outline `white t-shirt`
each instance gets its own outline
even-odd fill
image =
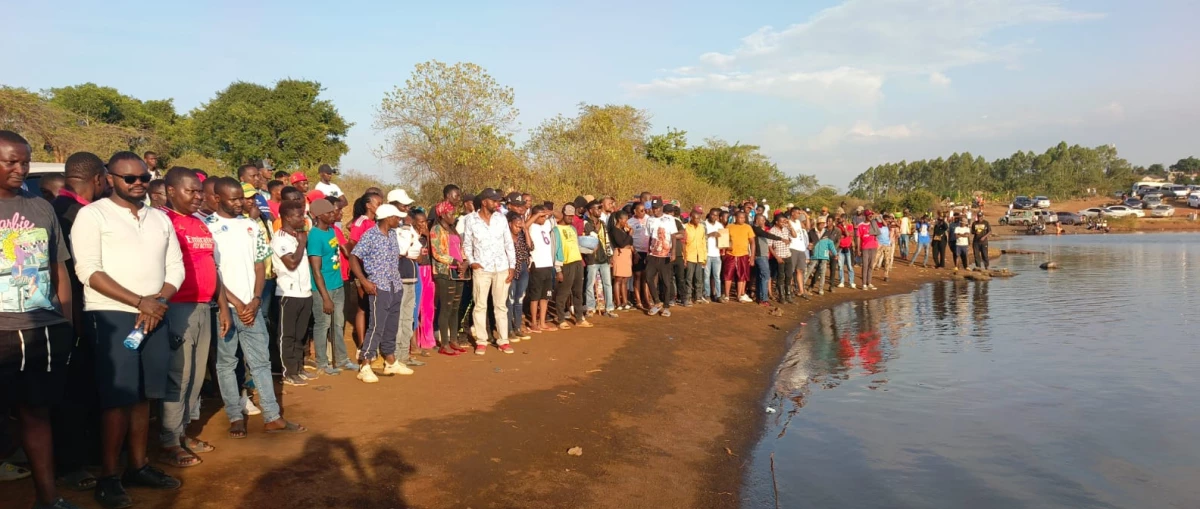
[[[966,226],[960,226],[953,229],[956,236],[956,246],[968,246],[970,238],[969,237],[971,233],[970,228]]]
[[[422,247],[420,243],[420,236],[415,229],[407,225],[403,225],[397,229],[397,242],[401,255],[412,260],[419,258]]]
[[[900,219],[900,235],[908,235],[912,234],[911,221],[909,217],[905,216]]]
[[[338,185],[332,182],[327,184],[323,182],[319,182],[315,185],[314,189],[321,192],[328,197],[340,197],[344,195],[344,193]]]
[[[272,254],[272,263],[276,276],[276,295],[285,297],[306,298],[312,296],[311,268],[305,255],[295,270],[289,271],[283,261],[281,257],[293,254],[298,249],[303,253],[305,246],[299,246],[296,238],[282,230],[276,233],[271,242]]]
[[[647,217],[645,229],[647,237],[648,246],[651,246],[650,252],[656,251],[654,243],[660,239],[664,239],[667,244],[660,248],[662,253],[669,252],[675,240],[671,237],[679,231],[674,217],[665,214],[661,217]]]
[[[789,250],[807,252],[809,243],[807,232],[804,228],[803,223],[803,219],[799,220],[789,220],[790,225],[797,236],[791,239],[789,243]]]
[[[212,214],[206,222],[216,244],[215,257],[222,283],[231,293],[244,303],[248,302],[254,298],[255,272],[255,263],[264,261],[271,256],[271,250],[262,239],[258,222],[243,217],[225,218],[217,214]]]
[[[531,259],[535,268],[550,268],[554,267],[554,253],[552,242],[555,227],[547,220],[544,224],[540,225],[535,223],[529,224],[530,244],[530,253]]]
[[[719,257],[719,250],[717,246],[717,238],[709,236],[707,239],[707,251],[710,257]],[[718,233],[725,227],[719,221],[715,222],[711,222],[705,221],[705,227],[706,235],[710,235],[714,233]]]
[[[641,220],[635,217],[630,217],[627,221],[628,226],[632,229],[633,246],[635,251],[643,253],[647,252],[649,247],[649,236],[645,224],[651,217],[647,215]]]

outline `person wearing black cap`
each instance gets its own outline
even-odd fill
[[[650,290],[648,297],[650,307],[646,314],[653,316],[660,314],[665,317],[671,316],[669,308],[676,300],[676,289],[671,262],[675,240],[680,235],[673,217],[664,215],[664,205],[660,199],[654,199],[651,204],[652,212],[646,223],[646,230],[649,240],[649,248],[644,279]],[[660,275],[665,289],[661,297],[658,293],[658,279]]]
[[[322,164],[319,168],[318,173],[320,181],[316,185],[314,189],[322,192],[325,196],[338,198],[344,196],[344,193],[338,185],[332,182],[332,177],[339,172],[327,164]]]
[[[508,212],[515,212],[523,218],[527,217],[528,203],[520,192],[511,192],[506,198],[507,208]]]
[[[473,321],[477,356],[486,354],[488,338],[487,305],[487,295],[491,295],[497,334],[496,345],[502,352],[510,354],[515,352],[509,344],[508,307],[507,302],[510,285],[515,277],[516,257],[515,248],[507,219],[498,213],[501,196],[496,190],[489,188],[481,192],[477,198],[481,206],[479,210],[467,216],[463,223],[463,254],[472,269],[473,295],[475,302],[473,309]]]

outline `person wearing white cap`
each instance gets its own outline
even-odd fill
[[[385,361],[384,375],[411,374],[412,370],[397,361],[395,355],[400,303],[403,289],[397,261],[400,255],[396,232],[401,219],[407,215],[389,203],[376,208],[375,217],[377,225],[364,233],[352,251],[350,261],[352,270],[368,297],[370,310],[369,322],[360,354],[360,369],[357,378],[366,383],[374,383],[378,380],[370,365],[378,350],[383,353]]]
[[[418,261],[422,248],[419,235],[410,224],[407,215],[410,205],[414,202],[404,189],[397,188],[388,193],[388,201],[405,215],[396,233],[400,256],[399,267],[403,288],[400,302],[399,321],[396,340],[398,363],[407,366],[424,366],[424,362],[411,356],[411,351],[418,348],[416,335],[414,329],[414,320],[417,303]]]
[[[507,301],[509,286],[515,277],[516,257],[515,248],[506,218],[498,213],[500,193],[489,187],[480,193],[479,199],[481,206],[479,210],[467,216],[463,224],[463,254],[472,269],[473,297],[476,301],[473,311],[474,334],[476,341],[475,353],[482,356],[486,353],[488,338],[487,310],[486,301],[490,291],[493,303],[495,324],[498,336],[496,342],[498,349],[507,354],[514,353],[508,339],[509,334]]]

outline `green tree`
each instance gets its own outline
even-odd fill
[[[1190,156],[1180,160],[1169,168],[1173,171],[1181,172],[1188,175],[1193,174],[1200,173],[1200,159]]]
[[[502,178],[520,170],[523,164],[512,140],[519,112],[514,106],[514,93],[510,87],[502,86],[479,65],[461,62],[451,65],[434,60],[418,64],[403,87],[397,87],[385,95],[376,113],[374,128],[388,137],[379,155],[395,163],[400,177],[417,187],[426,182],[442,183],[453,182],[469,188],[486,183],[492,185]]]
[[[220,92],[210,101],[192,112],[193,143],[202,154],[219,160],[230,167],[261,159],[269,159],[282,168],[314,167],[322,163],[336,163],[349,149],[343,140],[352,124],[345,121],[331,102],[318,98],[322,88],[318,82],[287,79],[277,82],[273,88],[246,82],[236,82]]]

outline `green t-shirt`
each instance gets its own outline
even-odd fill
[[[321,267],[320,271],[327,290],[332,291],[343,287],[341,271],[338,240],[333,229],[323,230],[314,226],[308,233],[307,250],[309,256],[318,256],[321,260]],[[314,277],[313,284],[313,291],[318,291]]]

